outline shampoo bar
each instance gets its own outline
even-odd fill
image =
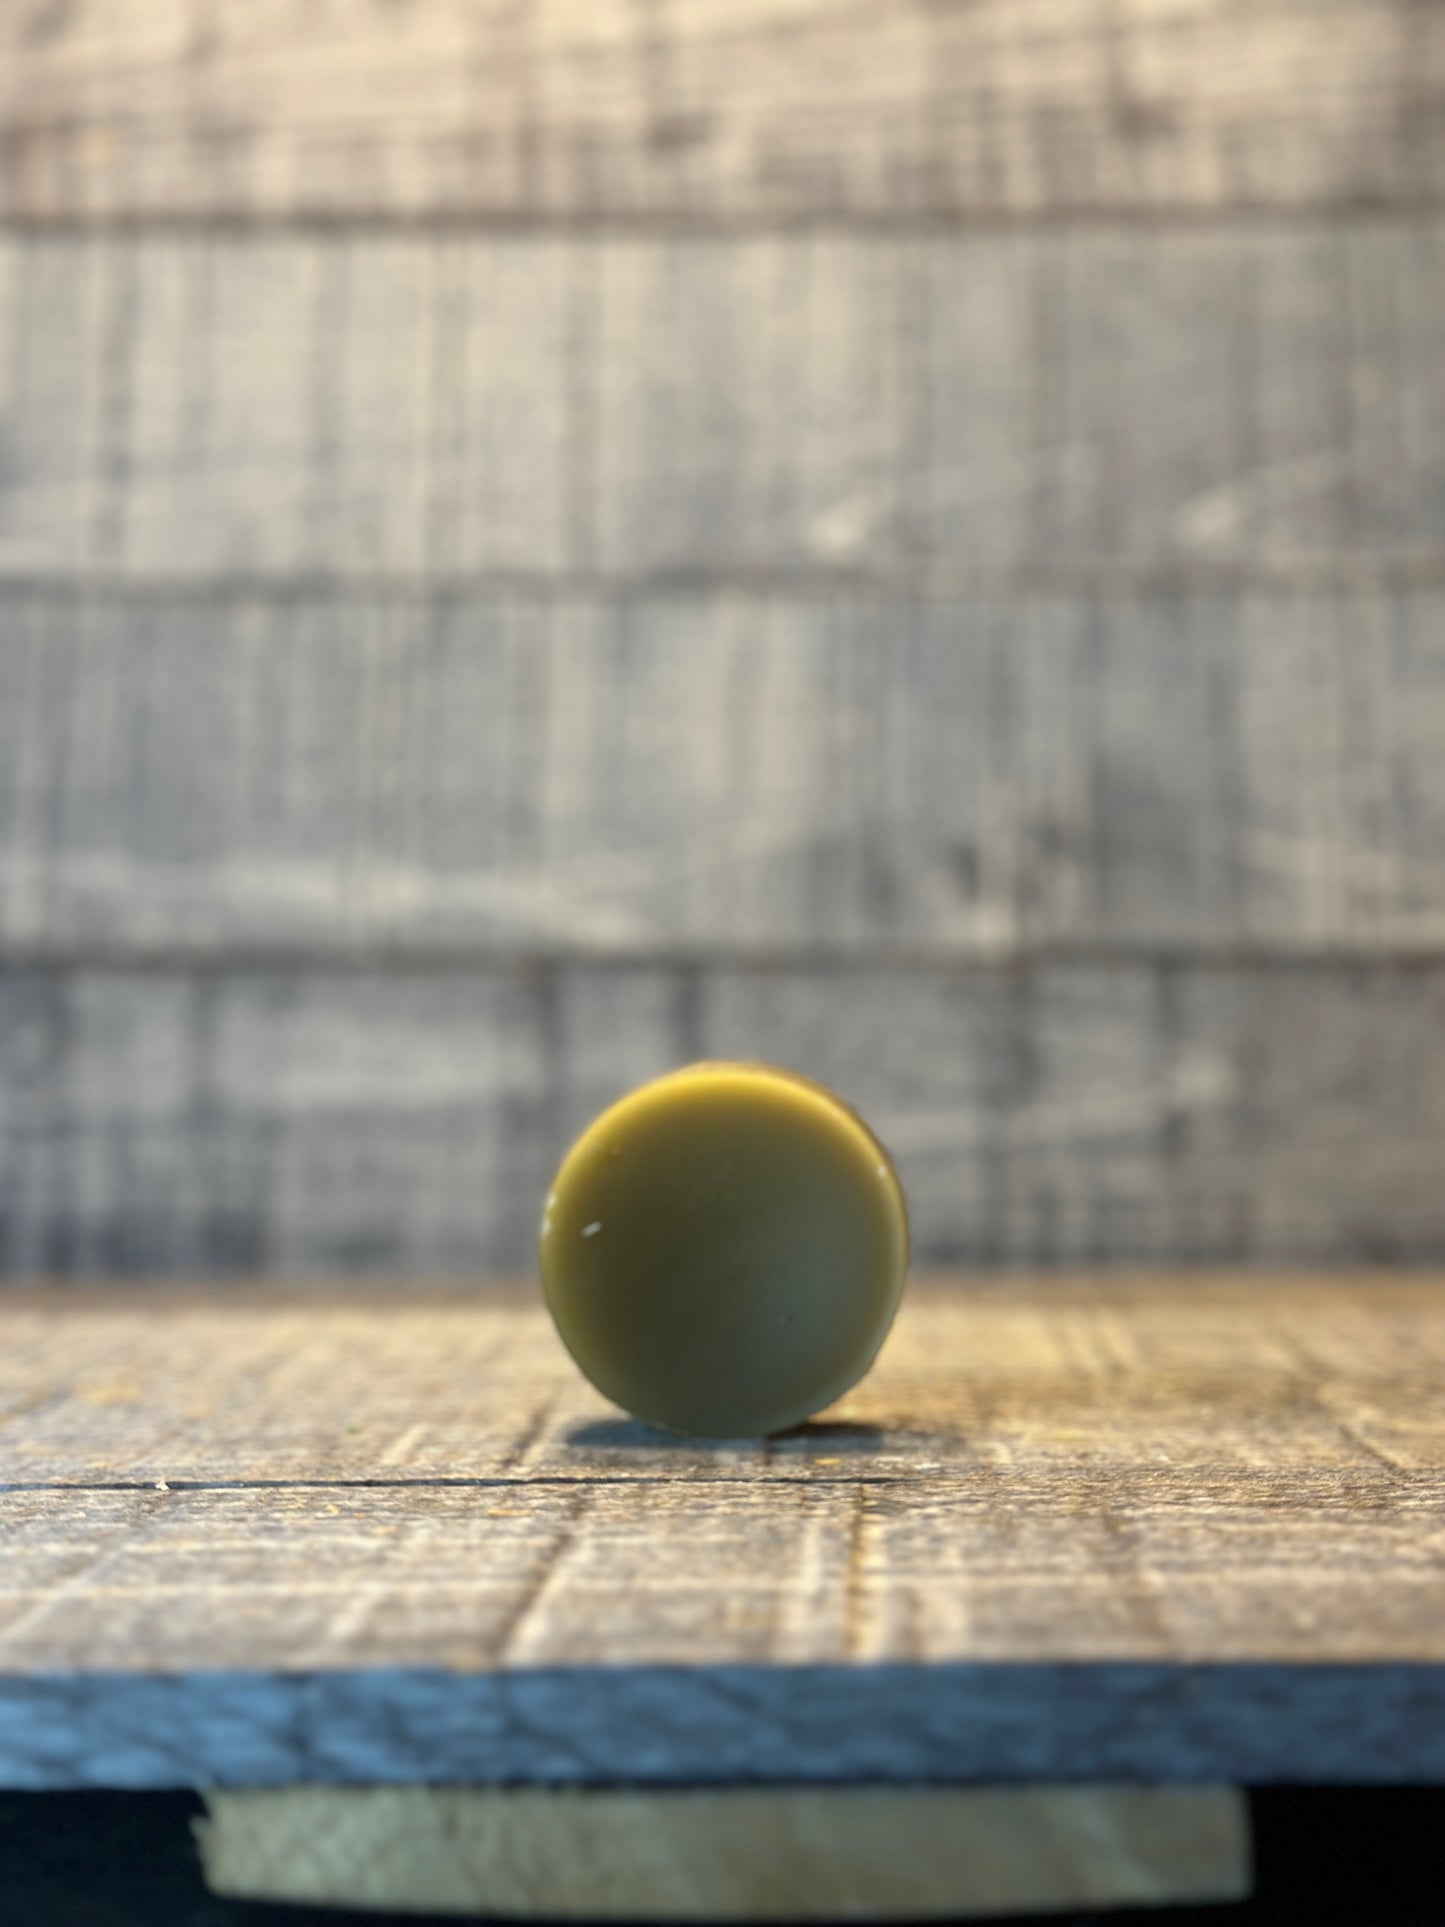
[[[797,1425],[839,1397],[867,1371],[887,1334],[901,1295],[909,1255],[906,1210],[892,1162],[862,1121],[835,1096],[809,1080],[769,1065],[701,1063],[669,1074],[623,1098],[585,1130],[562,1164],[544,1210],[539,1241],[543,1290],[562,1339],[584,1373],[603,1394],[640,1418],[680,1433],[718,1437],[760,1436]]]

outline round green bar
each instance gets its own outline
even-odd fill
[[[545,1297],[565,1346],[598,1391],[644,1420],[683,1434],[714,1437],[763,1436],[801,1423],[847,1391],[872,1365],[896,1313],[909,1261],[906,1207],[892,1160],[855,1112],[824,1088],[791,1072],[759,1063],[700,1063],[664,1076],[623,1098],[594,1121],[564,1159],[546,1203],[540,1231],[540,1266]]]

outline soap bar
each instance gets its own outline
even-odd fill
[[[604,1395],[638,1417],[681,1434],[716,1437],[762,1436],[802,1423],[852,1386],[873,1363],[897,1310],[908,1263],[908,1227],[903,1194],[890,1158],[855,1112],[826,1089],[792,1072],[761,1064],[710,1061],[675,1071],[629,1094],[597,1118],[566,1155],[546,1203],[539,1234],[543,1290],[560,1335],[582,1371]]]

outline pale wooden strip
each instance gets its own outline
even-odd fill
[[[662,1794],[430,1788],[296,1788],[277,1791],[211,1793],[197,1831],[207,1883],[218,1894],[323,1905],[496,1913],[522,1918],[792,1920],[955,1918],[1073,1907],[1174,1904],[1241,1899],[1250,1889],[1248,1818],[1242,1795],[1230,1789],[1099,1788],[851,1790],[786,1789]]]
[[[0,568],[6,573],[71,572],[88,561],[97,477],[104,464],[96,430],[110,347],[113,380],[126,377],[135,343],[108,344],[103,309],[119,262],[112,250],[89,250],[64,242],[0,242],[0,295],[5,311],[0,331],[6,350],[0,365],[0,416],[5,426],[5,466],[0,472]]]
[[[5,1057],[17,1072],[7,1101],[6,1266],[21,1271],[260,1266],[280,1270],[363,1262],[368,1249],[428,1249],[446,1271],[471,1270],[490,1246],[521,1248],[531,1239],[536,1187],[552,1148],[538,1135],[548,1111],[543,1037],[529,985],[513,971],[438,978],[397,1000],[397,983],[377,975],[347,980],[262,973],[234,983],[100,972],[54,980],[11,978],[3,989]]]
[[[0,932],[13,949],[79,958],[351,956],[357,944],[428,956],[771,956],[800,952],[977,963],[1079,948],[1434,956],[1445,933],[1445,776],[1437,750],[1445,697],[1445,598],[1437,589],[1088,596],[972,592],[940,599],[692,594],[168,597],[0,595]]]
[[[856,1100],[902,1164],[921,1252],[977,1261],[1006,1255],[1068,1263],[1191,1253],[1198,1258],[1381,1257],[1437,1249],[1442,1235],[1425,1148],[1438,1129],[1438,1098],[1430,1092],[1440,989],[1431,969],[1218,968],[1182,961],[1159,967],[1050,968],[963,979],[943,974],[899,976],[883,968],[833,973],[727,970],[709,978],[704,1031],[709,1055],[758,1055],[803,1067]],[[1389,1087],[1395,1094],[1379,1113],[1363,1108]]]
[[[601,328],[597,402],[599,550],[604,565],[621,571],[707,566],[838,568],[898,555],[899,494],[913,451],[899,449],[899,398],[919,375],[902,360],[909,347],[900,310],[915,275],[915,245],[803,235],[705,245],[616,242],[599,255]],[[979,278],[994,279],[993,260]]]
[[[432,275],[430,388],[433,420],[427,464],[429,543],[424,564],[434,575],[504,569],[558,571],[591,563],[585,519],[591,512],[589,458],[591,361],[600,350],[593,289],[599,273],[596,253],[558,239],[520,237],[481,248],[464,238],[440,249],[417,247],[412,272]]]
[[[133,393],[124,510],[126,537],[118,565],[136,573],[293,572],[310,564],[336,482],[334,460],[339,304],[344,297],[344,257],[278,242],[239,252],[200,238],[186,248],[142,242],[132,247],[139,281],[137,326],[130,365]]]
[[[1428,118],[1441,55],[1435,10],[1398,0],[1338,0],[1324,9],[1278,0],[1241,15],[1220,0],[1129,1],[1105,15],[1084,0],[1036,0],[963,9],[846,6],[839,0],[713,0],[653,16],[618,0],[552,0],[521,12],[499,0],[458,12],[444,0],[422,0],[399,14],[377,0],[345,0],[314,22],[275,0],[202,12],[191,5],[91,0],[56,14],[15,13],[0,38],[0,121],[6,134],[3,211],[18,219],[461,215],[525,218],[1030,213],[1070,209],[1358,204],[1439,191],[1441,152]]]
[[[1445,1099],[1439,965],[1217,964],[1176,960],[1060,963],[987,970],[877,964],[470,964],[454,968],[240,967],[229,969],[10,971],[0,977],[0,1176],[5,1272],[402,1271],[425,1277],[531,1264],[538,1201],[567,1143],[602,1103],[654,1072],[698,1056],[763,1057],[814,1075],[857,1102],[897,1157],[909,1196],[919,1259],[986,1263],[1429,1261],[1445,1249],[1445,1215],[1435,1163]]]
[[[81,241],[12,237],[0,243],[0,401],[8,451],[0,481],[0,576],[245,582],[506,577],[635,583],[662,576],[953,585],[981,572],[1028,580],[1297,579],[1358,564],[1438,571],[1445,483],[1445,406],[1436,351],[1445,242],[1437,215],[1292,221],[953,235],[589,236],[111,236]]]

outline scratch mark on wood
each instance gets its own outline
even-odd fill
[[[571,1556],[583,1548],[583,1529],[592,1509],[592,1496],[584,1486],[569,1493],[562,1504],[559,1524],[537,1568],[511,1613],[506,1617],[495,1641],[502,1665],[515,1664],[526,1657],[526,1647],[536,1639],[545,1636],[546,1602]]]

